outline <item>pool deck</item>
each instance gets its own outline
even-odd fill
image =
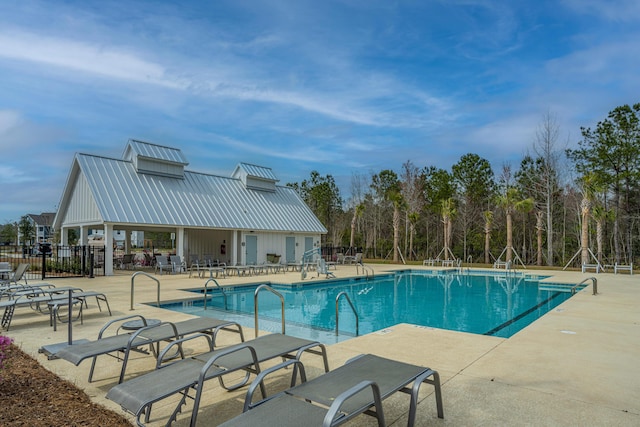
[[[437,419],[432,387],[422,385],[416,426],[541,425],[575,426],[580,425],[616,426],[640,426],[640,275],[534,270],[529,273],[551,275],[554,282],[576,283],[588,277],[597,277],[598,295],[593,296],[591,285],[517,334],[507,339],[442,330],[403,324],[346,341],[327,346],[330,368],[338,367],[355,355],[369,353],[430,367],[441,374],[445,419]],[[49,317],[26,308],[18,308],[9,331],[0,332],[13,338],[22,349],[38,359],[42,365],[80,387],[95,401],[117,411],[122,410],[104,396],[117,382],[121,363],[109,357],[99,357],[94,383],[87,383],[90,361],[85,361],[77,367],[63,360],[49,360],[37,351],[43,346],[67,341],[68,325],[59,325],[56,333],[49,325]],[[73,322],[73,339],[95,339],[100,328],[111,319],[135,314],[171,321],[188,319],[188,315],[158,308],[142,303],[156,301],[157,284],[143,275],[135,279],[133,311],[131,311],[131,271],[117,271],[115,276],[90,279],[48,279],[57,286],[73,286],[103,292],[107,295],[114,317],[98,310],[92,298],[84,314],[84,323]],[[232,392],[223,391],[215,382],[204,395],[198,419],[200,425],[217,425],[241,412],[245,389]],[[203,286],[205,281],[183,275],[159,275],[162,301],[194,297],[180,289]],[[384,406],[387,424],[391,426],[405,426],[408,408],[408,396],[399,394],[386,400]],[[300,282],[300,272],[218,279],[221,285],[270,281],[277,283]],[[154,368],[154,361],[150,356],[136,355],[129,363],[127,379]],[[154,405],[150,426],[164,425],[173,406],[170,400]],[[423,267],[368,264],[378,273],[395,269],[419,269]],[[356,266],[338,266],[334,273],[339,278],[355,276]],[[361,416],[350,422],[349,426],[377,426],[374,418]],[[188,426],[192,405],[190,401],[174,426]],[[313,358],[308,358],[308,374],[311,378],[321,373],[321,365]],[[218,344],[226,345],[238,341],[234,334],[221,333]],[[285,375],[274,378],[274,387],[287,381]],[[254,329],[244,328],[246,339],[254,338]],[[305,282],[324,279],[311,272]]]

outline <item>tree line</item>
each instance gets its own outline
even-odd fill
[[[538,124],[532,143],[518,165],[503,164],[497,169],[487,160],[474,153],[465,154],[448,170],[429,165],[416,165],[409,159],[398,172],[388,169],[368,174],[354,173],[351,178],[350,197],[344,201],[333,177],[314,171],[300,183],[289,183],[329,230],[324,245],[339,248],[359,248],[367,257],[394,261],[436,258],[490,264],[499,259],[525,265],[556,266],[585,263],[626,264],[633,262],[640,240],[640,103],[616,107],[594,128],[583,127],[576,148],[566,148],[569,141],[561,141],[559,124],[554,113],[547,112]]]

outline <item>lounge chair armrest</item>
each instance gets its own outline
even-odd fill
[[[257,388],[261,387],[266,377],[280,370],[285,369],[293,365],[294,367],[292,374],[291,387],[295,386],[296,376],[298,368],[300,372],[300,378],[302,383],[306,382],[306,375],[304,366],[300,360],[291,359],[268,368],[260,372],[251,384],[245,397],[243,412],[247,411],[266,402],[279,394],[269,397],[263,395],[261,400],[253,404],[253,396]]]
[[[129,315],[131,316],[127,316],[116,319],[114,319],[106,323],[100,330],[98,335],[98,339],[101,339],[108,328],[109,328],[115,324],[120,324],[120,325],[126,321],[137,318],[141,320],[145,325],[146,323],[146,319],[141,315]]]
[[[251,346],[247,344],[241,344],[239,346],[223,350],[217,353],[210,358],[205,364],[201,370],[199,375],[198,386],[201,387],[204,382],[206,378],[207,371],[221,358],[229,355],[235,353],[245,350],[250,351],[252,360],[254,365],[259,369],[259,364],[257,355],[255,349]]]
[[[145,332],[155,328],[166,327],[166,325],[170,325],[172,329],[173,333],[174,339],[173,341],[177,340],[181,337],[178,333],[177,328],[175,324],[171,322],[161,322],[156,324],[148,325],[139,329],[132,333],[128,343],[128,348],[134,347],[134,344],[139,336],[142,335],[143,340]],[[155,341],[155,339],[151,339],[151,341]]]
[[[338,395],[330,407],[323,421],[323,427],[331,427],[341,410],[342,405],[350,398],[364,391],[365,389],[370,387],[372,390],[374,400],[375,412],[378,422],[378,427],[384,427],[385,425],[384,417],[379,387],[374,381],[363,381]],[[346,416],[346,420],[359,414],[353,413]],[[344,415],[340,415],[340,417],[344,417]]]
[[[196,339],[200,338],[204,338],[207,342],[209,346],[209,351],[213,351],[214,349],[213,343],[210,335],[202,333],[196,333],[171,342],[161,351],[157,358],[156,369],[168,366],[170,365],[168,364],[163,365],[165,357],[174,346],[181,346],[185,342]]]

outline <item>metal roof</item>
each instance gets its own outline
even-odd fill
[[[130,139],[125,150],[125,158],[128,151],[131,150],[136,154],[142,157],[159,160],[171,163],[186,165],[188,165],[188,161],[180,149],[154,144],[133,139]]]
[[[243,169],[249,176],[253,177],[272,181],[276,182],[279,181],[273,172],[271,168],[240,162],[237,168]]]
[[[183,179],[141,173],[137,173],[131,161],[81,154],[76,154],[76,160],[79,168],[86,178],[104,222],[130,224],[158,225],[267,231],[326,233],[326,229],[293,189],[277,185],[275,192],[257,191],[245,188],[241,180],[185,170]],[[70,191],[72,186],[69,182],[65,191]]]

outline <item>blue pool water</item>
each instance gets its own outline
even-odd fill
[[[501,337],[511,336],[571,297],[570,285],[556,285],[539,282],[546,277],[513,273],[466,272],[461,274],[453,272],[415,270],[379,275],[372,279],[360,278],[288,285],[268,284],[284,297],[287,333],[332,342],[355,336],[356,318],[346,298],[341,297],[338,306],[340,338],[335,338],[336,318],[336,295],[345,291],[358,314],[360,335],[384,329],[399,323],[407,323],[423,326]],[[254,327],[254,292],[258,285],[225,287],[226,305],[219,288],[208,290],[207,310],[203,309],[203,296],[191,300],[163,304],[164,308],[204,316],[233,319],[246,326]],[[267,291],[261,291],[258,297],[260,329],[280,331],[281,319],[281,302],[277,296]],[[203,295],[203,289],[191,290]]]

